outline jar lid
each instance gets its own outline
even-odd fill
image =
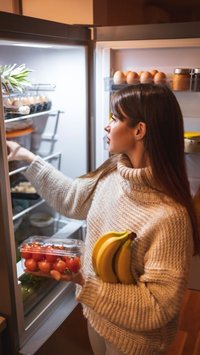
[[[174,71],[175,74],[190,74],[191,70],[190,68],[176,68]]]

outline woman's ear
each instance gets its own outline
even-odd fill
[[[142,122],[139,122],[135,128],[135,138],[138,140],[142,140],[146,134],[146,123]]]

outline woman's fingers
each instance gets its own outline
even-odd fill
[[[7,141],[8,155],[8,161],[17,160],[23,160],[29,163],[30,164],[36,157],[36,155],[24,147],[13,141]]]
[[[11,141],[7,141],[6,144],[7,142],[8,154],[8,161],[10,161],[16,159],[17,159],[17,154],[19,150],[21,147],[18,143]]]

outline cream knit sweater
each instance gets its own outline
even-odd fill
[[[193,247],[191,225],[188,215],[185,209],[163,194],[148,186],[154,184],[150,168],[138,169],[131,168],[129,160],[123,155],[118,164],[117,170],[100,181],[94,193],[84,205],[83,202],[87,196],[93,184],[92,178],[70,180],[38,157],[27,170],[25,174],[35,187],[40,195],[61,214],[76,219],[87,219],[87,227],[86,248],[84,264],[85,285],[77,288],[77,300],[83,304],[84,314],[96,331],[122,352],[129,355],[144,355],[159,354],[166,350],[173,339],[176,332],[181,301],[186,288]],[[95,274],[92,266],[91,257],[93,245],[99,236],[110,230],[120,231],[126,229],[136,232],[137,237],[132,244],[132,271],[137,279],[137,284],[129,285],[103,283]]]

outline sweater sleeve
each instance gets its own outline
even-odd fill
[[[84,285],[77,295],[78,300],[91,308],[101,316],[120,327],[136,331],[146,331],[163,327],[175,317],[179,313],[181,301],[186,288],[189,268],[192,254],[191,227],[187,217],[180,223],[176,223],[178,218],[174,218],[170,223],[169,232],[162,230],[162,222],[159,231],[159,235],[155,238],[145,256],[144,272],[139,278],[137,284],[126,285],[118,283],[116,284],[106,283],[94,276],[89,276]]]
[[[53,207],[56,211],[70,218],[77,219],[86,219],[87,215],[89,209],[91,204],[92,197],[91,195],[85,204],[84,202],[88,195],[91,190],[92,184],[92,180],[86,178],[82,179],[78,178],[74,180],[66,176],[56,169],[50,164],[46,162],[38,156],[27,169],[24,174],[26,177],[36,189],[39,195],[46,200],[49,205]]]

